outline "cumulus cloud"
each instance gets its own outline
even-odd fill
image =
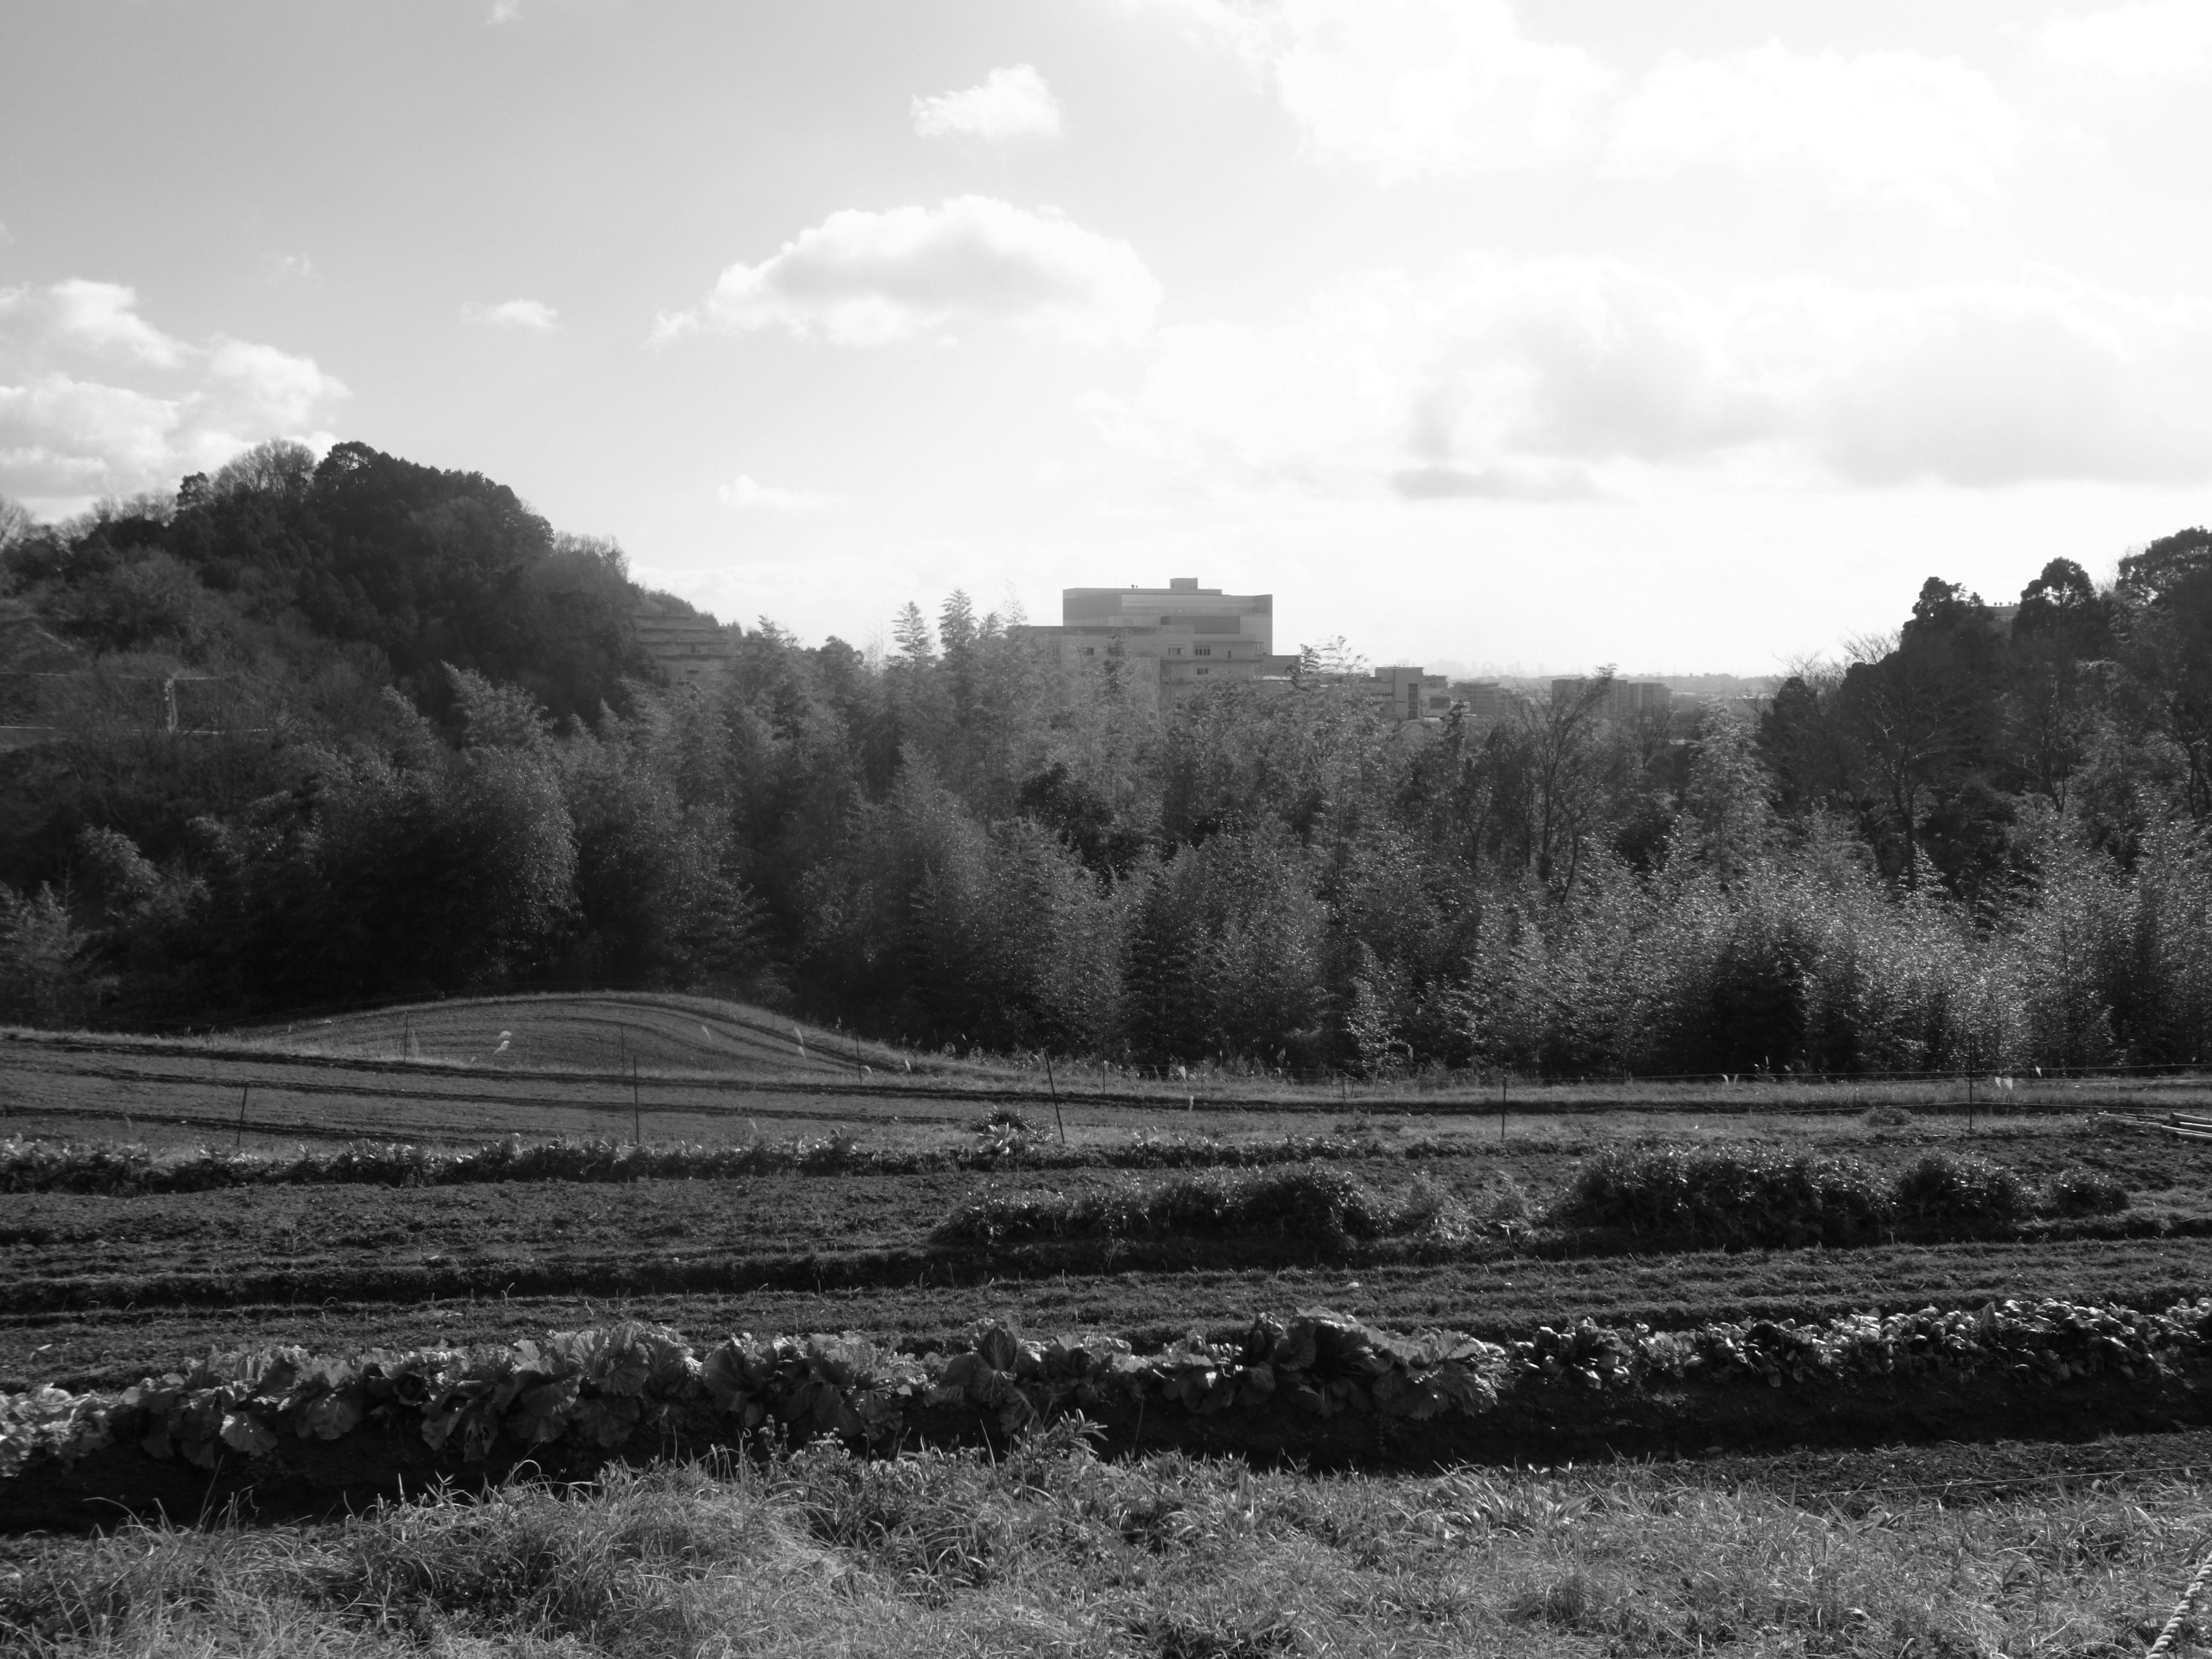
[[[1523,32],[1510,0],[1149,0],[1238,51],[1274,91],[1318,154],[1364,167],[1386,181],[1603,159],[1613,171],[1648,177],[1715,161],[1752,172],[1802,167],[1851,193],[1950,205],[1963,193],[1985,190],[2020,144],[2023,125],[1986,78],[1964,64],[1904,51],[1798,55],[1777,44],[1708,59],[1674,54],[1633,82],[1577,43],[1535,40]]]
[[[1231,43],[1272,85],[1319,153],[1368,167],[1384,179],[1486,170],[1579,146],[1587,139],[1616,76],[1577,46],[1535,41],[1522,34],[1512,7],[1501,0],[1163,0],[1202,31]]]
[[[461,310],[465,320],[480,325],[533,332],[552,332],[558,325],[558,312],[551,306],[532,299],[515,299],[493,305],[467,304]]]
[[[1749,461],[1870,486],[1929,481],[1976,488],[2054,478],[2177,483],[2212,477],[2212,409],[2197,391],[2212,372],[2212,304],[2122,296],[2045,272],[2019,283],[1970,283],[1871,293],[1817,282],[1753,285],[1710,296],[1616,261],[1468,259],[1423,276],[1375,272],[1344,283],[1304,312],[1267,328],[1212,324],[1163,330],[1145,382],[1133,397],[1093,397],[1088,409],[1105,437],[1204,487],[1448,498],[1575,499],[1601,492],[1623,466],[1703,467]]]
[[[49,513],[71,511],[95,496],[170,487],[183,472],[213,470],[245,449],[271,436],[323,437],[309,429],[347,390],[311,359],[271,346],[218,336],[197,344],[166,333],[141,315],[134,290],[118,284],[74,280],[46,286],[0,289],[0,492],[25,499]]]
[[[973,323],[1006,325],[1033,337],[1096,343],[1134,338],[1147,331],[1161,296],[1160,286],[1127,243],[1089,232],[1050,208],[1031,212],[989,198],[964,195],[935,207],[908,206],[881,212],[852,210],[834,213],[757,264],[728,266],[700,310],[660,317],[652,337],[660,343],[705,326],[738,331],[779,327],[796,336],[857,346],[945,335]]]
[[[46,325],[54,338],[94,356],[135,360],[160,368],[174,367],[186,357],[189,349],[137,315],[135,291],[115,283],[72,279],[56,283],[45,292],[43,307]]]
[[[2198,0],[2138,0],[2134,3],[2081,14],[2053,15],[2039,33],[2039,44],[2047,57],[2069,65],[2097,69],[2125,76],[2147,79],[2181,79],[2195,75],[2212,62],[2212,9]]]
[[[760,483],[746,474],[719,487],[717,495],[724,504],[736,508],[800,514],[829,511],[843,506],[842,500],[833,495],[806,493]]]
[[[1752,173],[1808,167],[1850,191],[1943,207],[1992,189],[2024,137],[2024,124],[1984,76],[1964,64],[1904,51],[1878,51],[1848,58],[1831,52],[1803,56],[1772,42],[1753,50],[1706,60],[1671,54],[1639,84],[1620,112],[1612,143],[1611,162],[1619,171],[1661,174],[1690,165],[1719,163]]]
[[[1021,137],[1056,137],[1061,128],[1060,107],[1042,77],[1032,65],[1022,64],[994,70],[982,83],[962,91],[914,99],[913,115],[916,132],[926,138],[960,134],[998,142]]]

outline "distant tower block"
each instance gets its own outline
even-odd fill
[[[1237,595],[1200,586],[1196,577],[1176,577],[1164,587],[1081,587],[1063,589],[1063,621],[1059,626],[1026,625],[1009,632],[1048,653],[1062,669],[1073,672],[1097,667],[1109,657],[1121,659],[1133,684],[1169,696],[1216,682],[1288,674],[1297,659],[1273,655],[1273,594]]]

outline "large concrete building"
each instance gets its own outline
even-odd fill
[[[1671,712],[1673,691],[1661,682],[1609,678],[1604,682],[1605,690],[1601,705],[1604,714],[1619,721],[1645,714],[1663,719]],[[1596,688],[1600,682],[1587,678],[1558,678],[1551,682],[1553,704],[1563,704],[1579,699]]]
[[[1428,674],[1424,667],[1414,665],[1394,665],[1374,668],[1364,679],[1354,682],[1358,688],[1374,698],[1382,709],[1401,720],[1441,719],[1449,712],[1454,700],[1447,677]]]
[[[1050,653],[1063,669],[1074,674],[1118,658],[1132,684],[1168,696],[1222,681],[1289,674],[1297,659],[1273,653],[1273,594],[1237,595],[1200,586],[1195,577],[1180,577],[1163,587],[1082,587],[1064,589],[1061,624],[1019,626],[1010,632]]]

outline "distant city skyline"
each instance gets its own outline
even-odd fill
[[[270,435],[343,439],[507,482],[562,529],[618,537],[640,576],[730,618],[866,641],[910,598],[930,608],[955,586],[1048,617],[1062,586],[1200,569],[1228,590],[1277,592],[1281,642],[1346,635],[1372,661],[1522,662],[1532,675],[1662,660],[1757,675],[1898,622],[1931,574],[2007,602],[2054,556],[2106,574],[2124,549],[2212,516],[2212,153],[2195,131],[2212,78],[2212,8],[2195,0],[1635,5],[1628,0],[386,0],[369,7],[270,0],[76,0],[1,12],[0,490],[53,516],[101,494],[163,488]]]

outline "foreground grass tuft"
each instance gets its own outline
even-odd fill
[[[667,1466],[572,1492],[522,1486],[470,1503],[441,1497],[310,1528],[125,1528],[101,1539],[31,1542],[0,1567],[0,1647],[28,1654],[325,1656],[648,1656],[1022,1653],[1141,1656],[1521,1653],[1692,1654],[1709,1650],[1835,1655],[2139,1654],[2205,1547],[2212,1504],[2194,1483],[2009,1498],[1972,1508],[1912,1501],[1824,1504],[1712,1486],[1653,1466],[1556,1477],[1464,1472],[1432,1479],[1321,1478],[1172,1456],[1104,1464],[1065,1426],[991,1454],[933,1454],[869,1464],[818,1449],[765,1465]]]

